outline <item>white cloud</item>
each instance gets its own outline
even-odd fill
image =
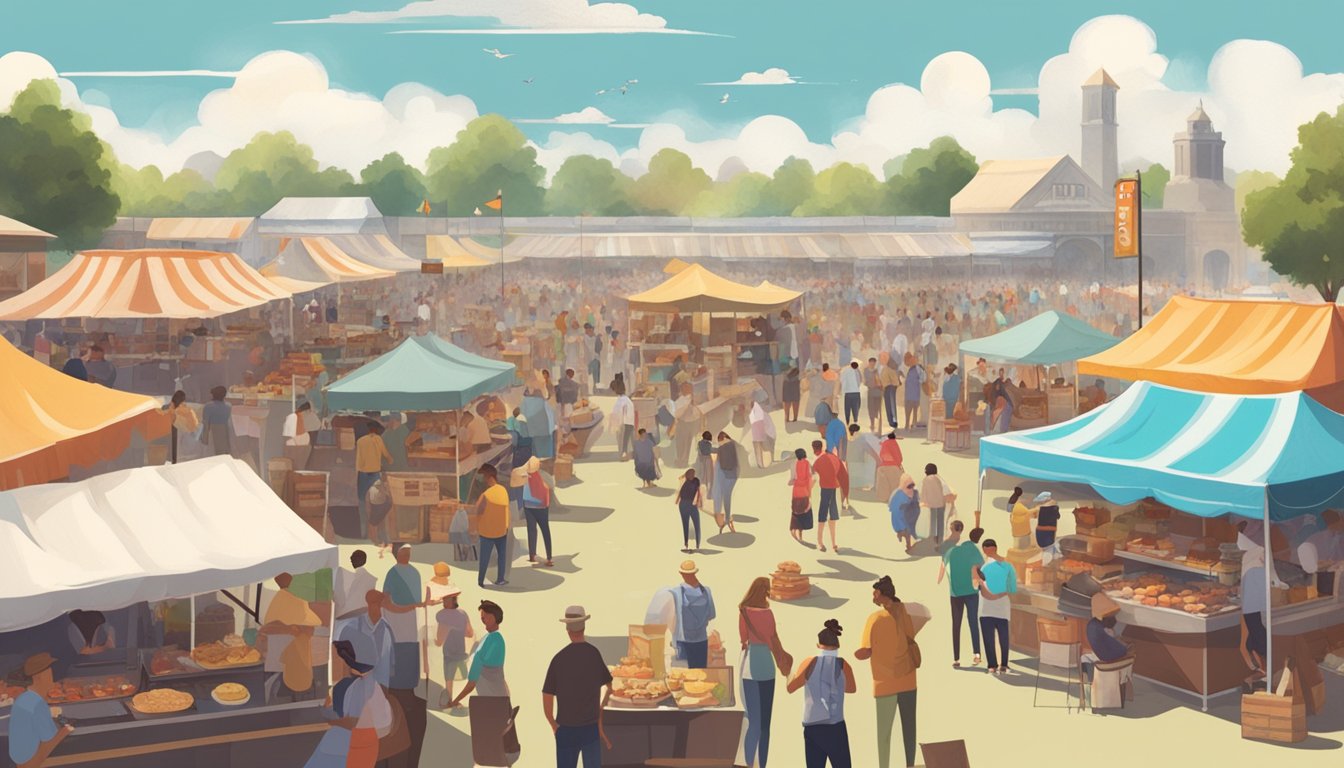
[[[73,77],[90,78],[161,78],[184,77],[217,78],[236,78],[240,72],[197,69],[187,70],[135,70],[83,71],[61,72],[59,76],[69,78]]]
[[[615,120],[596,107],[589,106],[579,111],[561,114],[553,118],[537,119],[514,119],[514,123],[539,124],[586,125],[609,125],[615,123]]]
[[[586,0],[421,0],[390,11],[353,11],[320,18],[276,22],[280,24],[385,24],[457,19],[493,19],[498,26],[493,28],[459,27],[448,29],[400,30],[400,34],[605,34],[633,33],[702,34],[694,31],[668,28],[666,18],[642,12],[629,4],[608,2],[590,3]]]
[[[782,68],[772,67],[760,72],[747,72],[735,81],[702,83],[702,85],[718,86],[733,85],[745,86],[750,85],[791,85],[801,83]]]
[[[1200,99],[1227,141],[1226,161],[1232,169],[1286,170],[1299,125],[1344,103],[1344,73],[1306,74],[1293,52],[1273,42],[1232,40],[1216,53],[1202,77],[1181,76],[1180,83],[1208,81],[1205,88],[1179,90],[1170,83],[1170,65],[1150,27],[1128,16],[1094,18],[1078,29],[1067,50],[1046,61],[1038,76],[1039,116],[1023,109],[994,109],[994,86],[984,65],[968,52],[948,52],[927,64],[918,84],[889,84],[871,94],[863,111],[825,141],[812,141],[796,123],[783,116],[762,115],[737,126],[706,122],[712,114],[667,112],[651,124],[615,122],[594,106],[541,121],[558,127],[536,145],[540,162],[552,173],[570,154],[587,153],[610,159],[628,173],[639,174],[656,152],[669,146],[689,154],[700,167],[715,170],[734,157],[750,170],[769,173],[790,155],[806,158],[819,168],[840,160],[864,164],[879,174],[884,162],[943,135],[952,135],[980,159],[1078,154],[1082,82],[1103,66],[1119,84],[1119,157],[1172,163],[1172,139]],[[0,57],[0,110],[33,78],[57,78],[65,104],[89,112],[96,128],[126,162],[177,170],[190,156],[207,151],[223,155],[247,142],[258,131],[288,130],[313,148],[320,162],[356,171],[389,151],[400,151],[411,163],[422,164],[430,148],[446,143],[478,113],[474,101],[464,96],[449,96],[413,82],[396,86],[381,97],[333,89],[320,62],[293,52],[264,53],[246,64],[233,83],[208,95],[198,107],[198,124],[171,138],[122,126],[107,102],[89,91],[87,100],[42,57],[21,51]],[[565,126],[640,127],[635,146],[621,149],[586,132],[560,130]],[[499,3],[501,18],[533,0]],[[555,7],[577,8],[573,0],[562,0]]]

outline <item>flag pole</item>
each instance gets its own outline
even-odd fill
[[[500,204],[499,208],[500,224],[500,275],[501,301],[505,300],[504,269],[504,201],[501,189],[499,190],[498,197]]]

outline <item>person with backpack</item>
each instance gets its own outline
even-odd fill
[[[551,491],[540,471],[540,460],[534,456],[529,458],[525,466],[526,479],[522,489],[522,506],[526,522],[529,557],[529,563],[536,564],[537,536],[539,530],[544,543],[546,557],[545,567],[553,567],[551,531],[549,525],[549,509],[551,497]]]
[[[820,653],[803,661],[787,685],[787,692],[792,693],[804,689],[804,704],[803,721],[805,765],[809,768],[825,768],[828,762],[831,768],[851,768],[852,762],[844,713],[844,700],[846,695],[858,691],[853,668],[839,656],[839,640],[843,629],[836,619],[828,619],[818,637],[817,646]]]
[[[916,750],[916,712],[917,670],[921,664],[920,649],[915,640],[916,631],[906,606],[896,595],[893,582],[889,576],[883,576],[873,587],[873,602],[878,608],[867,620],[861,640],[861,647],[854,653],[857,660],[871,662],[877,720],[878,768],[890,768],[891,740],[895,716],[899,710],[907,766],[914,766]]]

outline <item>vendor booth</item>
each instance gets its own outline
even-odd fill
[[[111,473],[82,482],[36,486],[0,493],[0,605],[0,665],[8,673],[45,654],[55,659],[51,683],[40,692],[75,729],[43,764],[47,766],[90,764],[118,768],[192,765],[235,766],[302,763],[327,728],[320,715],[328,684],[332,573],[338,553],[282,503],[247,465],[226,456]],[[294,576],[287,590],[278,594],[266,588],[282,572]],[[11,717],[0,718],[0,739],[8,741]],[[11,672],[11,685],[29,683]]]
[[[777,399],[776,380],[780,355],[777,345],[766,336],[770,326],[752,320],[788,308],[801,299],[803,293],[768,284],[749,286],[723,278],[698,265],[688,265],[654,288],[629,296],[631,348],[638,361],[635,386],[658,399],[677,399],[682,383],[691,384],[695,401],[702,404],[718,396],[718,388],[736,386],[750,379],[768,388],[773,399]]]
[[[1019,382],[1030,376],[1033,386],[1021,387],[1010,381],[1008,385],[1008,398],[1012,404],[1011,428],[1019,429],[1058,423],[1072,418],[1078,410],[1076,377],[1065,372],[1074,362],[1113,347],[1119,340],[1065,313],[1047,311],[1008,329],[990,336],[965,341],[960,344],[960,370],[968,371],[966,361],[984,357],[994,368],[999,364],[1019,366]],[[973,390],[968,386],[966,393],[968,411],[973,411],[984,396],[983,392]],[[1052,377],[1046,373],[1053,365],[1061,368],[1058,376]],[[992,411],[995,403],[989,402],[985,410]]]
[[[194,389],[206,382],[203,390],[187,393],[197,402],[215,384],[239,380],[262,333],[271,329],[259,310],[269,304],[286,300],[291,296],[233,254],[195,250],[147,249],[139,250],[94,250],[77,253],[69,264],[23,294],[0,304],[0,320],[61,319],[74,322],[63,328],[65,340],[85,346],[96,341],[102,344],[109,360],[118,368],[116,387],[153,394],[171,394],[175,381],[192,377]],[[53,349],[53,366],[61,363]]]
[[[1253,396],[1196,393],[1144,382],[1137,384],[1109,404],[1061,425],[984,438],[980,446],[981,479],[991,470],[1010,477],[1090,487],[1105,502],[1076,509],[1077,533],[1057,539],[1060,554],[1048,563],[1020,545],[1007,553],[1026,587],[1014,612],[1013,643],[1030,651],[1037,641],[1035,619],[1088,618],[1086,586],[1104,591],[1119,603],[1124,638],[1135,648],[1134,674],[1203,701],[1238,689],[1250,671],[1241,654],[1241,591],[1252,586],[1265,594],[1266,667],[1279,670],[1286,656],[1294,656],[1297,669],[1312,668],[1331,653],[1344,654],[1344,606],[1340,601],[1344,561],[1336,561],[1340,532],[1322,528],[1321,513],[1344,504],[1344,418],[1301,393]],[[1264,579],[1263,584],[1243,584],[1242,575],[1257,562],[1266,566],[1246,577]],[[1243,533],[1237,523],[1256,521]]]
[[[1210,300],[1175,295],[1144,327],[1110,349],[1079,360],[1079,374],[1155,383],[1228,394],[1271,394],[1302,391],[1333,410],[1344,412],[1344,308],[1331,304],[1304,304],[1284,302]]]
[[[511,387],[515,376],[513,365],[473,355],[431,334],[409,338],[392,350],[326,388],[327,406],[334,412],[404,412],[411,431],[405,446],[410,474],[404,477],[393,476],[390,488],[395,504],[417,508],[411,515],[417,519],[399,521],[399,532],[434,530],[441,527],[435,520],[424,521],[425,513],[451,519],[464,502],[472,500],[477,470],[486,463],[496,463],[513,449],[510,435],[503,429],[504,405],[491,394]],[[488,423],[489,446],[469,440],[464,415],[466,411]],[[352,450],[332,471],[349,474],[348,481],[335,480],[334,487],[355,487]],[[415,492],[408,490],[414,482]]]
[[[150,441],[168,433],[169,424],[155,399],[80,381],[34,360],[0,338],[0,424],[5,438],[0,441],[0,491],[68,478],[71,466],[86,466],[115,458],[126,450],[135,431]]]

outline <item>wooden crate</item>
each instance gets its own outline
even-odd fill
[[[554,466],[553,475],[554,479],[557,483],[573,479],[574,475],[574,464],[572,456],[565,454],[561,454],[554,459]]]
[[[290,471],[285,474],[282,497],[286,503],[296,514],[320,534],[325,534],[326,521],[328,508],[328,472]]]
[[[447,501],[438,504],[430,508],[428,515],[428,538],[431,543],[447,543],[450,539],[450,529],[452,522],[462,507],[455,501]]]
[[[346,451],[354,451],[356,443],[353,427],[338,427],[335,429],[337,446],[339,450]]]
[[[387,473],[388,486],[394,504],[405,506],[423,506],[437,504],[440,500],[440,483],[437,475],[426,473]]]
[[[1285,743],[1299,743],[1307,738],[1305,702],[1299,698],[1260,692],[1242,696],[1241,725],[1243,739],[1255,739]]]

